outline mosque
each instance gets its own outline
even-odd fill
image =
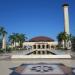
[[[38,37],[34,37],[27,42],[25,42],[23,43],[23,47],[27,47],[29,49],[41,51],[42,49],[42,51],[49,50],[56,49],[56,47],[58,44],[58,42],[57,41],[53,41],[55,40],[49,37],[43,36],[36,36]],[[64,31],[68,34],[70,34],[69,29],[69,19],[68,8],[68,4],[64,4],[63,6],[64,12]],[[44,53],[44,52],[43,51],[43,53]]]
[[[35,37],[26,42],[23,43],[23,47],[29,50],[33,50],[33,54],[48,54],[50,50],[55,49],[58,44],[58,42],[53,40],[54,39],[44,36],[39,36]]]
[[[30,50],[34,53],[32,54],[47,54],[51,51],[49,50],[55,50],[57,48],[58,42],[53,39],[49,37],[43,36],[36,36],[38,37],[34,37],[29,40],[24,42],[23,44],[23,48],[27,48],[25,49]],[[68,8],[68,4],[64,4],[63,6],[64,12],[64,32],[67,32],[65,33],[70,34],[69,29],[69,19]]]

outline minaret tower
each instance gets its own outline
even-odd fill
[[[63,4],[64,14],[64,31],[68,34],[70,34],[69,27],[69,14],[68,9],[69,5],[67,4]]]

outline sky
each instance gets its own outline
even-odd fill
[[[36,36],[47,36],[53,38],[54,40],[58,39],[56,38],[59,33],[64,31],[64,20],[63,9],[62,5],[65,3],[68,3],[69,5],[69,10],[70,26],[70,33],[73,35],[75,35],[75,0],[0,0],[0,26],[3,26],[6,30],[8,33],[7,37],[12,33],[21,33],[26,34],[26,35],[29,39]]]

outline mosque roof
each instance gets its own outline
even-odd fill
[[[33,37],[33,38],[28,41],[30,42],[53,42],[54,40],[52,38],[44,36],[36,36],[38,37]]]

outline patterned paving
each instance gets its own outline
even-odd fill
[[[13,68],[10,69],[14,71],[9,75],[75,75],[74,71],[75,69],[73,68],[68,67],[63,64],[47,63],[33,63],[35,64],[32,63],[28,64],[21,64],[20,66]]]

